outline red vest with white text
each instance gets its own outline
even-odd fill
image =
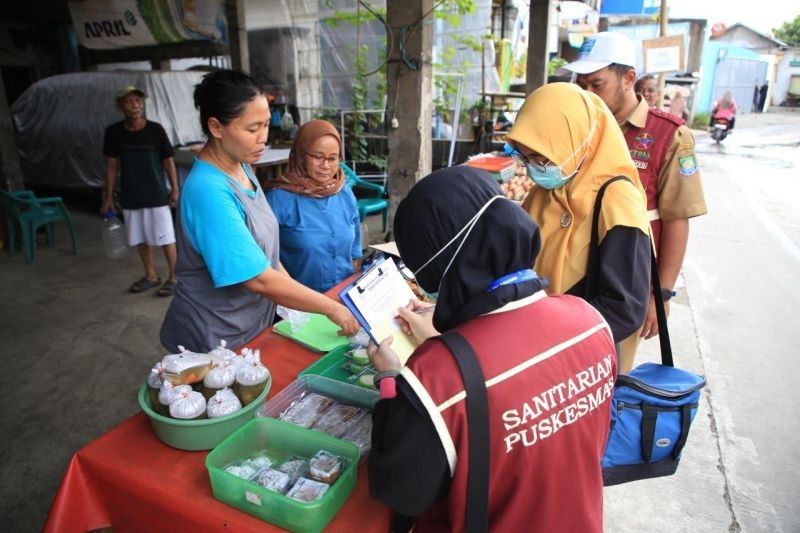
[[[609,328],[599,313],[582,299],[566,295],[547,296],[517,309],[478,317],[455,329],[472,344],[487,382],[489,409],[490,470],[489,524],[492,531],[577,531],[589,533],[603,531],[603,515],[601,462],[609,430],[611,398],[617,371],[615,347]],[[431,340],[420,346],[401,373],[427,408],[449,460],[452,478],[448,497],[417,518],[417,531],[464,531],[465,524],[468,453],[467,421],[463,382],[452,354],[441,341]]]
[[[628,128],[624,135],[633,161],[638,170],[639,176],[647,196],[647,208],[651,213],[658,208],[658,177],[663,166],[669,149],[679,126],[684,124],[684,120],[674,115],[654,108],[649,108],[644,128],[638,128],[628,123]],[[659,247],[661,228],[661,219],[651,216],[651,224],[656,251]]]

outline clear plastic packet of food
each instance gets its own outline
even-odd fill
[[[347,431],[354,421],[365,414],[366,410],[356,407],[343,404],[335,404],[329,408],[321,415],[316,419],[311,428],[325,433],[338,438]]]
[[[361,327],[356,333],[356,334],[349,338],[350,343],[358,347],[366,348],[369,344],[370,340],[369,334]]]
[[[242,405],[239,399],[230,388],[223,388],[215,393],[208,401],[206,409],[208,418],[217,418],[225,416],[241,410]]]
[[[275,462],[269,455],[264,452],[258,452],[250,456],[245,460],[244,464],[248,464],[260,471],[261,470],[272,467]]]
[[[270,376],[269,370],[258,360],[253,359],[240,366],[236,371],[234,391],[240,399],[244,407],[253,401],[261,394],[265,387]]]
[[[154,411],[164,414],[165,413],[160,412],[160,405],[158,400],[158,396],[164,382],[164,375],[162,363],[157,363],[151,370],[147,377],[146,381],[148,390],[148,394],[151,406]]]
[[[194,391],[181,393],[176,399],[169,404],[169,408],[170,416],[177,419],[190,420],[205,418],[207,417],[206,410],[206,401],[201,393]]]
[[[169,405],[183,394],[192,391],[192,387],[189,385],[173,385],[170,381],[165,381],[159,391],[158,398],[158,403],[160,407],[159,411],[165,416],[169,416]]]
[[[371,448],[372,418],[371,414],[367,414],[354,422],[341,437],[342,440],[351,442],[357,446],[360,450],[362,459],[368,454]]]
[[[207,401],[218,391],[228,387],[233,387],[236,375],[236,368],[233,362],[229,361],[223,361],[221,362],[212,364],[212,367],[206,375],[203,381],[202,392]]]
[[[165,378],[174,385],[189,384],[197,383],[203,380],[205,376],[211,368],[211,357],[207,354],[198,353],[187,351],[183,346],[179,346],[180,353],[167,355],[163,358],[162,362]]]
[[[290,454],[284,460],[277,469],[284,472],[290,476],[290,484],[294,484],[300,477],[309,477],[309,460],[305,458],[296,455]]]
[[[328,484],[307,478],[301,477],[297,481],[287,494],[287,496],[296,500],[304,502],[312,502],[321,498],[327,491],[330,487]]]
[[[310,428],[319,416],[336,403],[333,399],[308,391],[304,391],[298,399],[292,402],[288,408],[279,415],[278,419],[306,428]]]
[[[308,323],[311,317],[310,313],[299,311],[278,305],[276,310],[277,314],[289,324],[291,332],[295,333]]]
[[[330,452],[323,450],[319,450],[309,461],[309,470],[312,479],[329,484],[333,484],[340,475],[344,467],[344,459]]]
[[[239,478],[247,480],[251,480],[256,474],[259,471],[251,465],[245,462],[237,462],[229,465],[225,467],[225,471]]]
[[[290,485],[290,477],[287,473],[271,468],[266,468],[257,473],[252,479],[252,481],[267,489],[281,494],[285,494]]]
[[[208,353],[212,360],[212,363],[217,364],[234,358],[238,355],[234,351],[227,348],[227,342],[222,338],[219,345],[213,349]]]

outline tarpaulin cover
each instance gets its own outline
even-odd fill
[[[144,90],[148,97],[145,101],[145,117],[162,124],[173,146],[204,141],[197,110],[193,106],[193,89],[204,73],[192,71],[170,72],[86,72],[60,75],[41,80],[30,87],[15,101],[11,109],[24,178],[30,184],[62,188],[103,187],[105,163],[102,154],[104,132],[107,126],[124,118],[116,106],[116,92],[130,84]]]
[[[190,452],[174,449],[160,442],[153,433],[146,415],[139,413],[77,452],[71,460],[44,527],[45,532],[79,532],[111,526],[115,532],[134,531],[205,531],[267,531],[280,529],[214,499],[204,461],[208,452]],[[389,509],[370,497],[366,465],[359,465],[356,489],[325,529],[327,531],[357,532],[389,531],[391,513]],[[273,380],[270,397],[275,395],[293,381],[301,370],[319,359],[318,355],[272,332],[270,328],[247,345],[261,350],[262,360],[269,367]],[[328,292],[336,295],[344,282]]]

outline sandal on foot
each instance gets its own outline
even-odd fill
[[[168,280],[162,286],[157,292],[158,296],[162,297],[166,297],[174,295],[174,290],[176,286],[176,282]]]
[[[161,278],[157,278],[157,279],[153,281],[149,280],[145,277],[142,278],[133,283],[130,288],[130,292],[139,293],[148,290],[157,286],[161,284]]]

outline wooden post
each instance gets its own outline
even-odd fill
[[[225,6],[226,16],[228,24],[229,46],[232,68],[249,73],[250,71],[248,42],[245,24],[245,13],[244,0],[225,0]]]
[[[667,34],[667,23],[668,19],[667,4],[667,0],[661,0],[660,11],[660,27],[659,36],[664,38]],[[659,110],[663,107],[665,89],[666,73],[661,73],[658,80],[659,86],[659,98],[657,106]]]
[[[10,110],[8,104],[1,71],[0,74],[0,174],[3,180],[2,187],[8,191],[21,190],[25,188],[19,159],[19,155],[14,134]]]
[[[388,122],[388,187],[390,200],[389,217],[390,228],[398,205],[417,181],[430,173],[432,165],[432,146],[431,131],[433,106],[432,95],[432,45],[433,35],[431,21],[433,17],[433,0],[408,0],[403,2],[387,1],[387,22],[393,33],[386,38],[394,37],[387,68]],[[406,52],[401,56],[401,48]]]
[[[526,92],[529,94],[546,83],[549,58],[549,32],[550,0],[531,0],[530,4],[529,25],[529,34],[526,76]]]

